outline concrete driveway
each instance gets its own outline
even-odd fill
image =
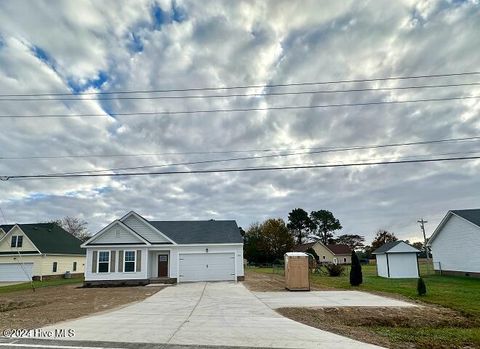
[[[281,316],[260,300],[258,294],[253,294],[240,283],[199,283],[181,284],[167,288],[141,302],[112,311],[50,326],[49,329],[74,329],[76,334],[71,340],[157,343],[261,347],[276,348],[379,348],[341,336],[307,326]],[[309,293],[284,293],[291,296],[298,297]]]

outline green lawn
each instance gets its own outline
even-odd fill
[[[65,285],[72,284],[80,284],[83,282],[83,278],[73,278],[69,279],[55,279],[43,281],[33,281],[33,287],[35,288],[48,287]],[[27,283],[23,283],[5,286],[0,286],[0,293],[6,293],[24,290],[32,289],[32,283],[28,282]]]

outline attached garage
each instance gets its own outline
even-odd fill
[[[235,266],[235,253],[179,253],[179,282],[204,281],[230,281],[236,279]]]
[[[27,282],[31,280],[33,272],[33,263],[0,263],[0,282],[10,282],[23,281]]]

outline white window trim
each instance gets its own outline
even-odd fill
[[[124,262],[123,269],[124,273],[134,273],[136,272],[137,256],[136,250],[124,250]],[[134,262],[134,266],[133,271],[126,271],[126,262],[130,263],[133,261],[126,261],[126,259],[125,257],[127,252],[133,252],[134,257],[133,264]]]
[[[111,254],[110,250],[100,250],[98,251],[97,264],[97,273],[102,274],[110,273],[111,267]],[[99,267],[100,263],[105,263],[105,261],[100,262],[100,253],[103,252],[107,252],[108,254],[108,271],[106,272],[101,272],[99,271]]]

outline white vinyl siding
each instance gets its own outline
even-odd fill
[[[477,248],[480,246],[480,227],[477,226],[453,214],[439,232],[431,244],[434,266],[435,270],[440,270],[466,272],[480,272],[480,255]]]
[[[124,227],[119,224],[113,224],[109,229],[104,232],[97,238],[91,242],[95,244],[100,243],[104,244],[109,243],[115,244],[116,243],[123,243],[121,244],[130,243],[143,243],[140,237],[137,236]]]
[[[109,252],[115,251],[115,271],[110,270],[108,273],[104,273],[92,272],[93,251],[97,251],[97,261],[99,256],[98,251],[105,251],[106,247],[87,247],[87,255],[86,259],[87,263],[85,270],[85,280],[88,281],[111,280],[131,280],[136,279],[143,280],[148,278],[147,273],[147,260],[148,256],[147,249],[143,248],[118,246],[114,248],[108,247]],[[124,251],[129,250],[141,251],[141,271],[129,272],[119,271],[118,265],[119,261],[119,251]],[[139,260],[136,260],[136,264],[138,264]]]
[[[191,254],[179,253],[179,282],[194,281],[222,281],[235,280],[235,253],[197,253]]]
[[[150,242],[154,243],[171,242],[160,234],[149,224],[132,214],[123,221],[122,222],[133,230],[139,234],[145,239]]]

